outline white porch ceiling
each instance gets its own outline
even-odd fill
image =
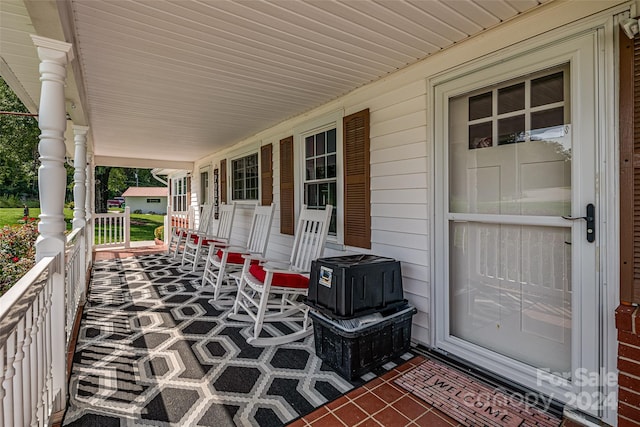
[[[137,159],[152,159],[191,162],[396,71],[432,54],[538,6],[546,0],[395,0],[357,1],[301,0],[245,1],[70,0],[58,4],[60,10],[49,17],[60,21],[69,42],[75,45],[78,64],[81,100],[91,131],[96,155]],[[2,0],[2,27],[20,27],[3,32],[12,36],[11,41],[2,40],[2,57],[17,76],[37,75],[37,64],[18,52],[20,31],[27,34],[32,25],[21,0]],[[37,102],[40,88],[27,78],[24,83],[26,92]],[[26,0],[30,13],[40,2]]]

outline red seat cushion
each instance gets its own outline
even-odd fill
[[[297,274],[273,273],[272,286],[286,287],[293,288],[304,289],[308,288],[309,278],[303,275]],[[263,282],[264,282],[266,276],[266,272],[262,266],[255,264],[250,267],[249,271],[254,277]]]
[[[228,255],[227,259],[227,263],[236,264],[244,264],[244,258],[242,257],[242,253],[233,252],[229,252]],[[223,253],[222,249],[219,249],[216,254],[218,258],[222,259],[223,257]],[[252,263],[257,263],[257,260],[252,260]]]

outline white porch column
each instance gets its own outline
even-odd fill
[[[64,88],[66,77],[66,65],[73,59],[72,44],[32,35],[41,62],[39,67],[41,84],[41,92],[38,123],[41,131],[39,147],[41,165],[38,172],[40,206],[41,210],[39,228],[40,234],[36,242],[36,260],[39,261],[48,255],[57,257],[56,271],[52,276],[52,295],[50,303],[51,328],[52,332],[50,366],[51,392],[56,404],[52,411],[57,411],[66,408],[66,369],[65,326],[66,319],[65,296],[65,236],[64,205],[66,182],[64,133],[66,128],[66,117]]]
[[[73,125],[74,135],[75,150],[74,163],[74,209],[73,228],[80,228],[86,224],[85,208],[86,188],[86,168],[87,160],[86,151],[87,133],[89,128],[86,126]]]
[[[41,79],[41,92],[38,123],[41,131],[39,147],[41,165],[38,172],[40,206],[41,210],[39,228],[40,235],[36,242],[36,261],[46,256],[53,256],[64,253],[65,243],[65,235],[64,206],[66,182],[64,133],[66,129],[66,117],[64,88],[66,77],[66,66],[73,56],[70,44],[50,39],[31,35],[33,41],[37,48],[38,54],[41,61],[39,68]],[[61,271],[64,262],[61,257]]]

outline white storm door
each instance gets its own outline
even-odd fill
[[[594,225],[588,234],[586,220],[565,218],[586,216],[587,205],[597,206],[596,194],[597,74],[596,37],[594,33],[465,74],[435,86],[436,114],[436,165],[437,202],[440,221],[436,229],[436,246],[443,249],[435,259],[439,270],[436,292],[436,347],[565,402],[577,393],[596,391],[595,387],[578,383],[574,378],[578,368],[597,373],[599,332],[598,278],[596,242],[587,240],[587,235],[598,236]]]

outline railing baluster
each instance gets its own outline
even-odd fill
[[[4,386],[5,368],[5,357],[6,345],[3,345],[0,349],[0,419],[5,424],[5,409],[4,411],[5,404],[4,400],[5,394]]]
[[[25,388],[24,395],[23,413],[24,419],[24,425],[29,425],[32,421],[32,401],[33,386],[32,382],[33,378],[32,363],[32,345],[33,341],[32,337],[33,331],[33,324],[32,320],[33,314],[33,304],[27,310],[25,317],[25,335],[23,347],[24,349],[24,364],[23,384]]]
[[[5,395],[4,400],[6,402],[5,415],[5,425],[10,426],[14,424],[14,382],[15,370],[14,366],[15,354],[15,331],[9,335],[5,348],[6,350],[6,368],[4,382]]]
[[[40,351],[38,343],[39,335],[38,337],[39,328],[38,324],[40,311],[39,306],[39,299],[37,298],[33,301],[32,308],[32,325],[31,329],[32,345],[30,364],[32,377],[31,378],[31,397],[32,401],[31,412],[31,427],[38,426],[39,404],[39,386],[40,376],[38,371],[39,365],[39,351]]]
[[[53,382],[52,374],[53,370],[52,351],[52,328],[51,330],[52,318],[51,314],[52,288],[51,281],[50,278],[47,282],[43,291],[46,306],[45,311],[45,343],[46,347],[45,356],[46,382],[47,410],[46,414],[47,418],[52,412],[52,406],[54,399]]]
[[[43,424],[45,419],[45,397],[43,392],[45,389],[45,365],[44,360],[45,356],[44,339],[44,305],[42,292],[37,296],[38,304],[37,333],[37,397],[38,395],[37,412],[38,424]]]
[[[24,385],[23,369],[24,351],[23,347],[25,330],[24,325],[24,318],[21,318],[17,326],[16,343],[16,354],[14,362],[15,377],[17,381],[14,381],[14,425],[19,426],[24,425],[23,415],[24,395],[24,390],[23,383]]]

